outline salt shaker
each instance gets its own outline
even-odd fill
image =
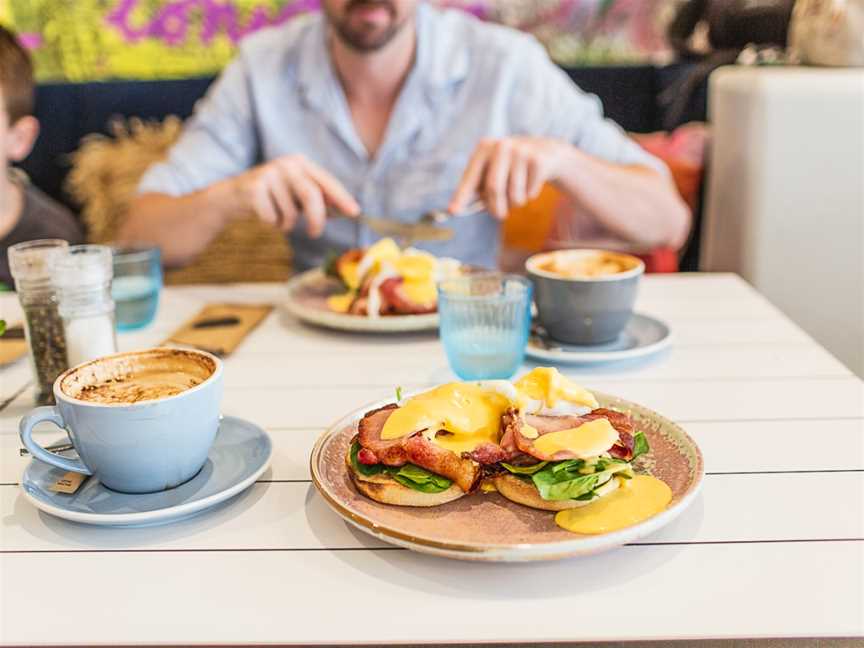
[[[49,404],[54,402],[52,387],[55,380],[69,366],[63,325],[58,309],[56,294],[51,280],[50,265],[53,257],[69,248],[67,241],[56,239],[44,239],[20,243],[10,247],[8,253],[10,269],[15,281],[15,288],[24,314],[26,339],[29,347],[31,364],[36,380],[36,401],[41,404]]]
[[[52,281],[57,294],[60,315],[63,322],[69,365],[73,366],[117,352],[115,328],[115,305],[111,295],[111,283],[113,275],[112,252],[109,247],[97,245],[80,245],[71,247],[53,257],[51,263]]]

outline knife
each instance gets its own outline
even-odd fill
[[[410,223],[362,214],[356,217],[336,212],[333,216],[359,222],[381,236],[401,239],[409,244],[416,241],[438,242],[451,240],[454,235],[453,230],[424,222]]]

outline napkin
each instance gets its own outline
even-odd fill
[[[272,305],[266,304],[260,305],[221,303],[214,303],[206,306],[165,341],[166,345],[191,347],[212,353],[218,356],[226,356],[232,353],[242,342],[267,316],[273,309]]]

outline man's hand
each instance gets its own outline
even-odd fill
[[[300,155],[289,155],[267,162],[237,176],[233,180],[234,186],[244,206],[251,208],[261,220],[287,231],[294,228],[301,213],[305,217],[308,234],[314,238],[321,236],[325,227],[327,208],[331,206],[348,215],[355,216],[361,211],[357,202],[337,179],[322,168]]]
[[[573,148],[569,143],[561,140],[528,136],[482,140],[472,157],[448,208],[451,213],[458,214],[475,195],[483,200],[492,215],[503,220],[512,208],[523,205],[539,195],[544,184],[558,179]]]

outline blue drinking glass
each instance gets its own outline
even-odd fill
[[[115,312],[117,327],[119,331],[129,331],[143,328],[152,322],[156,314],[162,283],[162,270],[160,249],[155,247],[142,248],[114,249],[114,277],[112,285],[112,296],[115,302]]]
[[[441,337],[451,368],[462,380],[508,379],[518,370],[524,359],[531,321],[532,284],[525,277],[496,273],[480,273],[442,281],[438,286],[438,305]]]

